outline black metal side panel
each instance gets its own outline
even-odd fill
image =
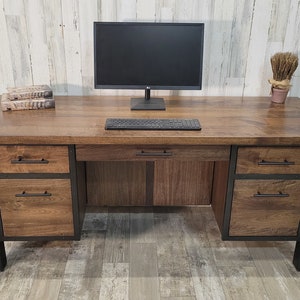
[[[86,204],[86,181],[85,162],[76,162],[76,152],[75,145],[69,145],[69,157],[70,173],[72,196],[73,222],[74,224],[74,239],[79,240],[81,235],[81,231],[84,219]]]
[[[300,220],[299,223],[298,228],[297,239],[294,253],[293,262],[293,263],[297,271],[300,271]]]
[[[7,264],[7,259],[6,255],[4,242],[3,239],[3,228],[2,223],[1,210],[0,213],[0,271],[3,272]]]
[[[229,231],[231,212],[233,195],[234,185],[234,180],[236,167],[237,157],[237,151],[238,147],[234,145],[234,146],[231,147],[230,162],[229,167],[228,182],[226,199],[224,217],[222,236],[223,241],[224,240],[228,240],[229,238]]]

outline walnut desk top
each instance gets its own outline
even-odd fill
[[[126,144],[130,145],[139,144],[155,144],[206,145],[300,145],[300,98],[288,98],[285,104],[273,104],[269,97],[166,97],[166,111],[130,111],[130,97],[108,96],[55,96],[56,108],[41,110],[0,112],[0,144]],[[107,117],[154,118],[198,118],[203,126],[201,131],[107,131],[103,128]]]

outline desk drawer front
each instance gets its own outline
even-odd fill
[[[258,174],[300,174],[300,147],[245,147],[241,147],[238,151],[238,155],[236,173],[239,174],[245,174],[249,173]]]
[[[233,198],[230,226],[230,236],[295,236],[297,232],[297,228],[300,217],[300,209],[299,192],[300,180],[236,180]]]
[[[76,148],[76,157],[78,161],[86,161],[131,160],[159,160],[163,159],[194,160],[209,161],[220,160],[229,161],[230,147],[226,146],[179,146],[175,145],[161,146],[129,146],[107,145],[78,145]]]
[[[22,236],[74,236],[72,206],[70,180],[66,179],[0,179],[0,207],[2,219],[4,235],[5,237]]]
[[[68,146],[30,146],[10,145],[8,146],[0,146],[0,151],[1,155],[0,160],[0,173],[69,173],[69,163]]]

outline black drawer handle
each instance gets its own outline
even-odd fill
[[[47,197],[52,196],[52,194],[47,192],[46,190],[44,193],[26,193],[26,191],[23,191],[23,192],[19,194],[15,194],[15,197]]]
[[[152,156],[161,157],[172,156],[173,154],[172,152],[164,150],[160,152],[145,152],[144,150],[140,150],[142,151],[136,153],[136,156],[149,156],[147,157]]]
[[[49,162],[49,161],[43,158],[39,160],[33,160],[27,159],[27,160],[25,159],[21,156],[19,156],[18,159],[15,159],[11,160],[11,164],[48,164]]]
[[[282,193],[280,190],[279,192],[274,194],[272,193],[261,193],[258,191],[257,193],[252,196],[257,197],[289,197],[289,194],[287,193]]]
[[[271,166],[271,165],[276,166],[282,166],[295,165],[295,162],[291,162],[285,159],[285,160],[281,162],[275,161],[271,161],[261,160],[259,163],[258,161],[258,165],[262,165]]]

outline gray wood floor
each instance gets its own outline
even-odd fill
[[[8,265],[5,271],[0,274],[0,299],[102,299],[127,299],[134,300],[151,299],[160,300],[225,299],[300,299],[300,273],[297,273],[292,264],[292,260],[295,242],[225,242],[220,239],[220,234],[210,207],[190,207],[172,208],[113,208],[87,212],[81,241],[29,242],[6,242]]]

